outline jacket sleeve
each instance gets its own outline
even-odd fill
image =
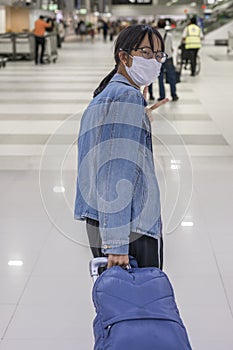
[[[113,108],[111,108],[105,123],[102,127],[102,135],[105,135],[105,140],[100,143],[99,162],[97,177],[97,200],[100,232],[102,240],[102,252],[105,254],[128,254],[131,224],[132,202],[136,184],[139,176],[141,167],[140,162],[141,147],[143,147],[143,120],[145,113],[145,109],[142,103],[142,98],[139,94],[136,100],[134,95],[134,103],[126,101],[122,101],[114,102],[114,107],[115,113],[112,113]]]

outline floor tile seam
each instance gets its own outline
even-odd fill
[[[233,308],[232,308],[230,299],[228,295],[227,290],[225,285],[223,276],[221,271],[220,266],[218,262],[217,256],[215,252],[213,243],[211,238],[211,234],[208,228],[208,226],[206,222],[205,222],[205,218],[203,215],[202,219],[205,223],[205,224],[208,240],[211,247],[212,253],[215,263],[218,273],[219,278],[222,286],[226,301],[227,304],[231,315],[232,320],[233,322]],[[200,190],[196,189],[197,194],[198,196],[199,191]],[[202,208],[202,204],[199,200],[199,204]],[[204,213],[204,209],[202,212]],[[232,330],[233,332],[233,327]]]
[[[78,99],[80,98],[73,99],[75,98],[69,99],[60,99],[59,97],[56,99],[16,99],[12,99],[6,100],[0,99],[0,104],[3,105],[7,106],[8,105],[12,107],[26,105],[32,105],[30,106],[37,105],[52,105],[50,106],[58,105],[62,104],[64,106],[68,106],[85,105],[85,106],[90,102],[90,98],[85,99],[83,98]]]
[[[65,119],[63,120],[69,119],[72,115],[75,115],[79,113],[63,113],[65,112],[57,113],[46,113],[48,112],[40,114],[18,113],[0,114],[0,120],[3,121],[21,121],[20,117],[24,121],[43,121],[64,121],[60,119],[63,118]],[[55,119],[53,118],[57,116],[58,120]],[[6,119],[3,119],[3,115],[4,117]],[[49,119],[44,119],[47,118]]]
[[[76,66],[75,68],[71,69],[67,69],[61,66],[55,69],[55,68],[50,69],[50,68],[43,70],[45,69],[36,69],[35,67],[31,66],[31,67],[27,69],[19,67],[17,68],[19,69],[11,69],[13,70],[8,69],[4,71],[1,71],[1,76],[10,76],[21,75],[22,77],[27,76],[32,76],[35,74],[42,74],[50,76],[64,76],[66,75],[75,76],[75,74],[79,74],[87,76],[91,76],[95,75],[95,76],[103,74],[107,74],[110,67],[106,69],[105,67],[99,68],[90,69],[88,68],[88,72],[84,70],[88,67],[82,67]]]
[[[60,79],[59,81],[55,80],[48,80],[44,79],[47,77],[41,79],[44,83],[48,84],[45,86],[54,86],[58,82],[69,85],[72,84],[80,84],[80,81],[76,79],[68,80],[68,82],[65,75],[63,80]],[[15,88],[15,83],[19,83],[20,79],[16,80],[18,81],[4,79],[4,82],[7,88],[13,85],[13,88]],[[34,87],[36,87],[35,81],[34,80],[27,79],[23,81],[22,82],[22,89],[25,85],[25,87],[30,84]],[[93,85],[97,83],[97,80],[99,83],[99,79],[93,80],[94,79],[86,81],[84,80],[81,81],[83,85],[83,86],[91,84],[93,84]]]
[[[72,144],[77,141],[76,139],[71,142],[71,138],[76,137],[78,133],[70,134],[60,134],[58,135],[50,133],[46,134],[32,134],[34,133],[23,134],[19,133],[15,134],[1,134],[2,140],[0,139],[0,147],[15,146],[29,146],[27,145],[38,146],[42,145],[45,146],[62,146],[69,145],[72,147],[77,145]],[[153,144],[156,145],[164,146],[165,144],[171,146],[211,146],[227,146],[231,147],[225,139],[222,134],[194,134],[180,134],[176,135],[162,134],[156,134],[153,138]],[[48,144],[49,140],[53,143]]]
[[[33,162],[33,157],[41,157],[43,153],[44,149],[44,144],[38,144],[37,145],[31,144],[26,145],[18,144],[12,144],[8,145],[0,145],[0,157],[4,156],[7,160],[8,157],[16,157],[16,158],[24,156],[27,160],[31,160]],[[215,158],[217,152],[217,156],[221,158],[227,156],[231,158],[233,154],[233,149],[228,145],[209,145],[205,146],[197,145],[186,145],[188,151],[191,156],[199,157],[203,158],[210,157]],[[59,157],[58,147],[67,147],[67,145],[61,144],[50,147],[51,154],[51,158],[55,157]],[[164,146],[154,145],[155,149],[156,147],[155,153],[157,157],[162,156],[166,156],[167,152],[164,148]],[[75,157],[77,148],[74,144],[70,151],[70,156]],[[178,152],[176,156],[179,156],[180,146],[173,145],[174,151]],[[215,154],[212,154],[214,150]],[[53,148],[55,149],[53,153]],[[200,147],[202,148],[200,151]]]
[[[209,243],[211,247],[212,254],[215,262],[216,267],[218,272],[218,276],[221,282],[221,283],[226,300],[226,302],[230,312],[232,320],[233,320],[233,310],[231,304],[230,299],[227,292],[224,281],[221,271],[214,248],[209,230],[208,231],[208,228],[206,229]],[[196,196],[198,196],[199,190],[195,187],[197,186],[193,186],[193,191],[194,191]],[[205,221],[204,217],[201,219]],[[198,215],[199,217],[201,216],[199,215]],[[208,226],[206,225],[205,225],[206,227]],[[198,278],[198,273],[197,276]],[[202,205],[201,203],[200,205]]]
[[[78,88],[76,90],[74,89],[66,89],[66,87],[62,88],[59,88],[53,89],[52,93],[54,94],[57,93],[62,93],[67,92],[67,93],[71,92],[76,93],[88,93],[92,94],[94,92],[90,89]],[[21,88],[20,91],[17,89],[6,88],[2,89],[0,87],[0,92],[8,92],[19,93],[21,94],[26,92],[29,93],[29,92],[33,93],[38,94],[38,87],[34,87],[36,88]],[[51,92],[51,89],[47,88],[43,88],[43,93]]]
[[[92,66],[83,66],[79,64],[70,65],[59,62],[59,65],[55,66],[49,66],[48,65],[47,70],[51,72],[63,70],[66,71],[83,71],[84,69],[88,69],[90,71],[102,70],[104,72],[108,71],[107,70],[112,68],[112,66],[106,64],[106,66],[102,64],[94,67]],[[25,66],[21,65],[18,65],[12,62],[12,64],[11,65],[7,64],[7,71],[11,73],[26,71],[30,72],[33,67],[35,71],[42,71],[44,72],[46,67],[35,67],[34,64]]]
[[[174,116],[172,117],[177,118],[180,116],[184,117],[184,116],[188,115],[189,117],[192,116],[203,116],[201,117],[207,116],[210,118],[207,119],[203,119],[203,121],[213,121],[212,117],[211,119],[209,116],[209,114],[207,113],[192,112],[190,113],[170,112],[167,110],[163,110],[163,111],[158,113],[158,112],[154,114],[155,116],[155,121],[157,117],[159,121],[162,118],[158,118],[161,116],[168,117]],[[65,112],[59,113],[51,113],[47,112],[47,114],[45,113],[39,113],[36,111],[33,113],[24,113],[24,114],[27,118],[28,119],[31,115],[40,117],[41,115],[42,117],[45,115],[51,116],[55,116],[60,114],[63,115],[68,116],[68,113],[63,113]],[[4,112],[0,112],[0,115],[1,119],[4,115],[7,118],[9,118],[9,116],[20,116],[21,114],[17,112],[18,113],[11,113],[7,114]],[[176,121],[176,119],[173,120]]]
[[[0,341],[3,343],[12,342],[18,341],[16,342],[23,342],[27,341],[32,342],[30,341],[40,342],[49,341],[53,342],[55,341],[56,343],[60,341],[74,340],[76,341],[80,340],[80,338],[65,336],[61,335],[61,337],[44,337],[43,335],[43,338],[39,337],[35,337],[31,338],[30,337],[24,338],[20,337],[13,337],[2,339],[0,337]],[[52,349],[50,350],[54,350],[56,349]],[[31,350],[33,350],[32,348]]]
[[[45,113],[38,116],[37,114],[33,115],[34,114],[21,113],[23,114],[9,114],[9,118],[7,115],[1,116],[0,114],[0,123],[5,124],[9,122],[10,123],[16,123],[25,122],[34,124],[39,123],[48,123],[52,122],[57,123],[61,123],[67,120],[67,122],[69,121],[71,113],[63,113],[57,114],[51,113],[51,115],[49,115]],[[214,121],[210,119],[198,119],[200,118],[193,119],[195,118],[189,119],[184,119],[181,117],[175,119],[171,119],[167,117],[166,116],[166,120],[167,120],[173,124],[178,124],[178,125],[182,123],[188,124],[189,123],[197,123],[204,126],[208,123],[214,124],[217,129],[218,127]],[[80,121],[82,116],[81,114],[76,120],[76,121]],[[158,123],[162,120],[161,119],[157,118],[156,122]]]
[[[46,120],[36,122],[32,121],[22,120],[22,124],[20,126],[17,121],[9,124],[6,122],[5,124],[0,121],[0,145],[1,143],[1,138],[5,138],[6,136],[15,137],[22,135],[26,137],[44,135],[64,137],[73,136],[78,134],[78,129],[80,124],[80,120],[72,121],[66,121],[66,125],[69,129],[73,126],[74,130],[70,130],[59,131],[60,128],[64,127],[63,121],[56,120],[44,121]],[[216,128],[214,123],[210,122],[212,126],[208,125],[205,126],[204,131],[202,124],[194,130],[190,130],[190,125],[181,123],[179,125],[175,124],[176,128],[176,134],[167,134],[166,132],[158,131],[156,132],[152,131],[154,137],[161,136],[173,136],[182,137],[183,134],[185,138],[189,136],[193,137],[202,137],[203,135],[208,137],[215,136],[223,136],[221,132]],[[208,131],[206,129],[209,127]]]
[[[0,155],[0,157],[2,160],[6,159],[10,158],[8,159],[17,158],[15,159],[21,158],[19,159],[25,158],[27,161],[27,159],[32,156],[28,156],[26,155],[23,154],[19,155]],[[225,156],[221,155],[213,155],[213,157],[214,157],[220,161],[223,159],[228,159],[229,163],[233,161],[233,152],[232,155],[226,154]],[[166,158],[170,160],[170,156],[168,155],[159,155],[155,153],[154,157],[155,159],[158,157]],[[195,159],[199,160],[200,156],[198,155],[190,155],[190,156],[194,161]],[[209,155],[205,156],[203,156],[202,155],[201,160],[209,159]],[[34,157],[39,159],[40,157],[40,155],[36,156],[37,155],[31,157],[34,158]],[[75,152],[76,145],[74,146],[74,150]],[[229,171],[232,171],[232,169],[229,169]],[[32,169],[33,172],[36,170]],[[216,169],[214,170],[218,170],[220,169]],[[72,155],[75,156],[75,155],[76,154]],[[30,146],[32,145],[27,145]],[[54,156],[53,154],[52,157]],[[221,145],[220,147],[222,147]],[[226,145],[225,147],[227,147]],[[59,154],[58,155],[59,157]]]
[[[3,85],[4,84],[6,83],[10,85],[11,84],[15,86],[17,84],[33,84],[34,82],[35,86],[37,83],[50,84],[70,84],[68,85],[75,84],[94,84],[97,86],[99,85],[101,78],[97,80],[89,79],[91,80],[85,80],[85,76],[84,79],[68,80],[69,79],[60,80],[56,80],[54,79],[52,83],[51,80],[38,79],[30,80],[22,80],[22,76],[20,80],[20,76],[18,80],[13,80],[5,79],[7,80],[2,80]],[[0,82],[1,84],[1,80],[0,78]]]
[[[52,229],[53,225],[51,222],[51,225],[49,229],[48,230],[48,234],[44,240],[43,244],[41,246],[40,251],[37,256],[37,258],[36,258],[30,273],[27,279],[20,295],[18,299],[12,314],[6,326],[4,331],[1,336],[0,340],[3,341],[14,318],[19,306],[24,294],[32,276],[38,262],[41,256],[43,250],[48,240],[52,233]]]
[[[55,77],[64,78],[71,78],[72,80],[76,77],[75,76],[74,74],[52,74],[41,75],[30,74],[26,74],[22,75],[13,73],[11,74],[1,74],[1,78],[9,78],[7,79],[14,77],[12,78],[17,79],[21,78],[22,83],[23,83],[25,79],[30,77],[34,82],[37,78],[41,79],[45,78],[46,79],[52,79]],[[78,77],[76,78],[84,78],[91,77],[95,78],[93,80],[97,78],[100,79],[101,79],[104,74],[82,74],[78,73]],[[107,76],[107,71],[106,74]],[[5,79],[0,79],[3,80]]]
[[[215,122],[212,120],[202,120],[198,119],[194,120],[189,120],[167,119],[170,124],[172,128],[177,135],[222,135],[222,134]],[[152,123],[152,133],[155,134],[165,134],[160,131],[163,131],[165,125],[164,120],[157,119],[156,123],[154,126]],[[1,124],[1,119],[0,121],[0,126]]]
[[[0,151],[6,150],[7,152],[7,148],[10,151],[18,148],[21,152],[23,150],[27,151],[29,147],[31,147],[33,151],[34,148],[37,149],[39,148],[43,150],[46,144],[40,143],[29,143],[25,144],[19,143],[15,143],[1,144],[0,142]],[[220,150],[223,149],[228,149],[233,151],[232,147],[228,144],[218,144],[220,145],[212,144],[204,144],[206,145],[198,144],[185,144],[185,146],[193,150],[195,149],[198,150],[202,147],[204,151],[205,149],[210,151],[211,149],[215,150],[216,149]],[[57,153],[51,154],[51,156],[55,156],[60,154],[58,153],[59,149],[58,146],[63,147],[67,147],[68,143],[55,143],[57,144],[49,145],[49,146],[51,150],[57,151]],[[158,143],[154,144],[153,142],[154,147],[156,147],[155,154],[160,150],[162,151],[164,149],[164,145],[161,145],[161,143]],[[173,144],[171,143],[168,145],[174,147],[174,150],[182,150],[184,146],[183,144]],[[77,146],[75,143],[71,148],[71,151],[76,150]],[[233,153],[231,154],[227,154],[225,155],[231,158],[231,157]]]
[[[65,106],[68,105],[68,106],[72,105],[83,104],[87,105],[91,102],[92,98],[92,94],[91,93],[89,97],[87,93],[86,99],[85,97],[79,97],[77,94],[77,97],[72,97],[64,96],[64,94],[62,99],[59,95],[56,97],[52,97],[48,96],[39,98],[32,96],[27,99],[19,96],[18,98],[13,97],[9,99],[4,98],[0,98],[0,104],[4,105],[17,106],[26,105],[24,104],[31,105],[39,105],[37,104],[44,105],[59,105],[61,104]],[[195,102],[194,100],[190,101],[189,100],[185,101],[184,99],[182,106],[187,106],[195,108],[197,106],[201,106],[201,103],[198,101]]]

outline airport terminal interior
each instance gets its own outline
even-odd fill
[[[89,262],[92,257],[86,235],[85,223],[74,219],[74,206],[77,171],[77,141],[81,117],[99,83],[114,67],[113,52],[115,36],[110,40],[109,32],[105,42],[102,28],[93,27],[94,32],[88,32],[82,37],[65,13],[59,12],[67,22],[64,40],[56,51],[45,49],[44,64],[37,64],[29,57],[17,59],[1,52],[1,33],[0,38],[0,55],[2,62],[0,72],[0,313],[0,350],[92,350],[94,342],[92,324],[95,314],[92,298],[93,282],[89,273]],[[154,159],[161,194],[164,244],[164,269],[174,288],[176,300],[194,350],[233,350],[233,214],[233,112],[232,108],[233,74],[233,46],[229,27],[224,35],[218,35],[221,27],[205,34],[199,54],[200,72],[194,76],[190,76],[190,68],[183,65],[177,89],[178,101],[172,101],[168,84],[165,84],[168,102],[153,112],[152,128]],[[214,1],[197,1],[196,6],[190,7],[190,1],[178,1],[165,7],[166,1],[154,1],[153,9],[161,5],[161,12],[153,18],[154,23],[159,17],[175,19],[167,22],[167,30],[172,33],[174,45],[173,60],[177,66],[182,33],[187,15],[201,13],[200,17],[211,18]],[[116,5],[115,21],[119,20],[123,26],[136,20],[153,22],[147,9],[149,5],[135,5],[133,18],[119,15],[119,11],[130,13],[132,4]],[[75,20],[88,18],[88,12],[80,12],[80,6],[84,3],[76,1]],[[153,92],[155,99],[159,98],[158,81],[153,83]],[[222,26],[231,25],[233,35],[233,11],[230,20]],[[36,16],[43,12],[53,13],[36,8]],[[149,105],[156,103],[147,96]],[[146,8],[143,18],[140,8]],[[112,21],[109,12],[105,19]]]

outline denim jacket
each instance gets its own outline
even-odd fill
[[[75,206],[75,219],[84,220],[88,217],[99,221],[99,227],[102,240],[102,252],[106,254],[128,254],[130,231],[156,238],[161,234],[160,194],[154,167],[152,148],[151,128],[149,120],[145,111],[146,102],[140,90],[132,86],[126,78],[117,72],[103,91],[92,100],[82,116],[78,141],[78,167],[77,188]]]

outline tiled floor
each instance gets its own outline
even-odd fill
[[[87,243],[84,224],[73,221],[76,168],[76,142],[80,119],[83,109],[91,98],[93,90],[106,73],[113,68],[112,44],[99,41],[94,43],[66,42],[57,63],[36,68],[31,62],[9,63],[6,69],[0,71],[0,289],[0,350],[91,350],[93,341],[92,324],[94,313],[91,297],[92,282],[88,272],[88,262],[91,257]],[[178,88],[179,102],[170,102],[155,112],[155,120],[153,124],[155,161],[162,195],[165,247],[165,270],[173,282],[179,307],[195,350],[233,350],[233,213],[233,122],[232,99],[233,77],[232,60],[224,60],[226,48],[205,46],[201,51],[202,70],[199,76],[192,78],[185,70]],[[10,260],[23,260],[23,267],[7,266]],[[181,220],[195,223],[192,227],[181,227]],[[65,193],[54,192],[54,186],[65,188]],[[157,96],[157,84],[153,87]]]

